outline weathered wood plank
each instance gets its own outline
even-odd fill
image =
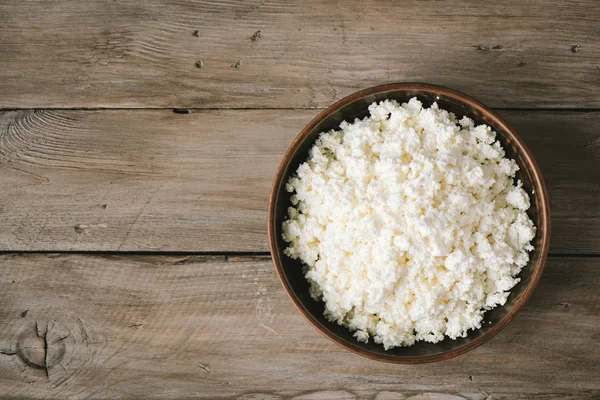
[[[281,287],[268,258],[56,255],[0,255],[0,396],[68,398],[234,398],[318,398],[314,393],[329,391],[319,397],[397,399],[428,392],[461,396],[451,399],[597,399],[600,395],[600,351],[597,346],[600,332],[599,258],[549,258],[543,277],[529,304],[504,331],[485,345],[461,357],[436,364],[416,366],[390,365],[364,359],[340,348],[314,330],[293,307]]]
[[[314,110],[253,110],[205,111],[182,115],[167,110],[103,111],[21,111],[0,113],[0,250],[268,251],[266,231],[267,198],[278,163],[295,135],[318,112]],[[600,247],[600,170],[597,165],[600,154],[600,113],[510,111],[504,113],[526,140],[541,164],[550,192],[553,222],[552,253],[597,252]]]
[[[495,107],[600,107],[600,4],[596,0],[525,2],[520,0],[500,1],[378,1],[365,5],[364,1],[206,0],[165,1],[160,0],[117,2],[111,0],[91,1],[12,1],[0,3],[0,108],[75,107],[323,107],[356,90],[392,81],[419,81],[446,85],[466,92]],[[194,65],[199,61],[204,62],[201,69]]]

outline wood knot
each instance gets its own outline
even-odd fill
[[[94,356],[99,350],[98,345],[106,344],[102,336],[94,335],[94,331],[88,326],[84,326],[83,320],[75,316],[61,316],[57,319],[42,322],[34,320],[29,317],[38,313],[31,309],[26,318],[15,320],[20,322],[12,325],[13,329],[12,333],[7,332],[8,346],[0,349],[1,360],[0,369],[11,366],[19,370],[22,378],[27,381],[32,380],[48,380],[54,382],[57,387],[76,378],[84,367],[88,367],[95,362]]]
[[[38,370],[43,370],[49,379],[49,370],[60,363],[64,357],[66,350],[66,345],[64,341],[68,336],[57,339],[49,340],[49,336],[50,328],[48,324],[41,326],[37,323],[30,325],[17,337],[16,351],[16,355],[28,366]]]

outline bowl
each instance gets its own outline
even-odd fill
[[[383,362],[413,364],[439,361],[451,358],[470,351],[490,339],[504,328],[528,300],[541,276],[547,256],[550,237],[550,215],[547,191],[540,169],[522,139],[501,117],[480,102],[462,93],[444,87],[417,83],[392,83],[365,89],[342,99],[318,114],[297,136],[280,163],[270,196],[268,218],[268,232],[270,248],[274,266],[284,288],[299,311],[317,330],[336,343],[359,355]],[[467,337],[454,340],[446,339],[437,343],[418,342],[410,347],[399,347],[386,350],[379,344],[358,342],[347,328],[328,321],[323,316],[324,304],[311,298],[309,294],[309,285],[302,272],[302,266],[300,260],[293,260],[283,254],[286,244],[282,238],[282,223],[285,219],[290,202],[290,194],[284,189],[288,178],[308,156],[308,152],[314,143],[319,133],[336,128],[345,120],[350,122],[368,115],[368,105],[388,98],[403,103],[415,96],[427,107],[436,101],[441,108],[457,114],[458,119],[465,115],[479,124],[487,124],[495,131],[509,158],[515,159],[520,168],[517,174],[527,192],[532,193],[531,206],[527,213],[537,227],[537,232],[532,244],[536,247],[530,254],[530,261],[520,274],[521,281],[512,290],[505,305],[497,307],[485,313],[481,329],[468,332]]]

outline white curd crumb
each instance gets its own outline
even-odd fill
[[[505,303],[512,287],[519,282],[518,274],[528,261],[536,228],[525,212],[530,206],[529,196],[514,177],[519,168],[513,160],[507,159],[494,131],[486,125],[477,125],[467,117],[457,120],[455,115],[439,108],[437,104],[425,109],[417,98],[403,104],[388,100],[369,106],[370,117],[350,123],[342,122],[339,130],[321,133],[306,160],[289,180],[286,187],[292,195],[287,219],[283,224],[283,238],[289,244],[284,254],[304,263],[313,299],[324,301],[326,318],[350,329],[358,341],[381,343],[387,349],[399,346],[411,346],[417,341],[438,342],[446,337],[453,339],[466,336],[469,330],[481,328],[485,311]]]

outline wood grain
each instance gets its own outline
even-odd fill
[[[0,108],[80,107],[268,107],[306,108],[323,107],[358,89],[396,81],[418,81],[448,86],[465,92],[494,107],[600,107],[600,3],[594,0],[508,1],[375,1],[366,6],[363,1],[208,0],[88,1],[3,1],[0,6]]]
[[[45,250],[156,251],[268,251],[266,226],[268,196],[277,166],[292,139],[315,114],[315,110],[247,110],[205,111],[182,115],[167,110],[103,111],[17,111],[0,113],[0,226],[0,250],[26,251]],[[508,111],[503,113],[525,140],[541,165],[550,193],[553,231],[551,253],[597,253],[600,245],[600,171],[597,160],[600,156],[600,113]]]
[[[600,333],[599,259],[551,257],[539,285],[528,305],[502,333],[481,347],[458,358],[435,364],[408,366],[384,364],[353,355],[324,338],[301,317],[283,291],[268,257],[199,257],[56,255],[0,255],[0,352],[0,396],[68,398],[235,398],[357,398],[396,399],[422,394],[414,399],[439,399],[448,397],[422,397],[425,392],[453,395],[458,399],[597,399],[600,394],[600,351],[597,346]]]

